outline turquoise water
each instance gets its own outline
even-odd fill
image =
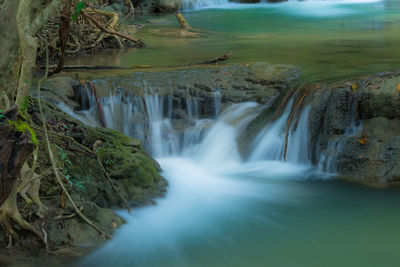
[[[362,2],[352,1],[346,3],[335,1],[318,1],[290,2],[275,4],[231,4],[213,8],[184,12],[184,15],[198,36],[181,37],[175,17],[171,14],[165,14],[150,18],[142,18],[140,21],[145,27],[136,35],[147,44],[147,48],[105,53],[102,57],[97,56],[70,61],[73,63],[90,61],[99,64],[113,64],[126,66],[135,65],[151,65],[155,67],[171,66],[206,60],[223,54],[228,51],[233,51],[230,63],[250,63],[256,61],[266,61],[274,63],[296,65],[307,75],[319,78],[336,78],[394,69],[400,67],[400,1],[394,0]],[[148,19],[152,19],[154,23],[147,23]]]
[[[169,158],[160,161],[170,185],[166,199],[157,200],[157,205],[134,210],[131,215],[121,211],[128,223],[120,229],[115,237],[103,247],[79,263],[78,266],[118,267],[139,266],[271,266],[337,267],[398,266],[399,231],[400,215],[397,211],[400,195],[398,190],[384,190],[364,187],[333,180],[305,180],[302,173],[285,167],[285,174],[273,174],[266,172],[257,177],[249,175],[208,176],[203,169],[197,169],[196,164],[187,160]]]
[[[107,244],[76,264],[78,266],[118,267],[133,266],[208,266],[337,267],[399,266],[400,229],[399,190],[371,188],[339,181],[331,177],[326,177],[307,166],[285,164],[281,162],[254,162],[258,165],[240,162],[233,166],[229,160],[230,154],[220,148],[228,138],[235,140],[235,136],[228,126],[227,132],[214,138],[202,153],[207,163],[203,163],[194,155],[178,158],[169,157],[158,159],[170,184],[166,198],[157,200],[157,205],[133,210],[132,214],[119,213],[128,221]],[[145,49],[136,49],[103,54],[71,61],[71,63],[94,62],[99,65],[115,64],[125,66],[135,65],[170,66],[205,60],[233,50],[231,63],[250,63],[256,61],[290,64],[299,67],[307,78],[333,79],[398,68],[400,61],[400,1],[376,1],[365,3],[345,3],[309,1],[299,3],[236,5],[231,4],[214,8],[191,11],[183,13],[199,36],[183,37],[177,34],[175,18],[171,14],[150,18],[158,23],[147,24],[139,35],[149,46]],[[232,141],[226,147],[235,149]],[[223,155],[214,160],[214,155]]]

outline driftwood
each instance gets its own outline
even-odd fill
[[[3,113],[4,117],[1,122],[0,131],[0,206],[2,206],[5,201],[9,196],[15,186],[22,167],[25,162],[34,150],[35,146],[31,141],[31,136],[29,132],[20,132],[9,125],[8,120],[15,121],[19,119],[20,114],[17,106],[15,106]]]
[[[103,127],[107,127],[105,119],[105,115],[101,104],[97,96],[97,93],[96,88],[93,82],[91,81],[87,81],[87,83],[91,89],[96,101],[100,115],[102,124]]]
[[[225,61],[229,59],[232,53],[231,51],[226,53],[222,56],[221,56],[208,60],[199,62],[191,63],[185,65],[181,65],[184,66],[200,65],[211,64],[217,64],[217,63]]]
[[[115,35],[120,37],[131,41],[135,43],[141,42],[141,41],[120,33],[113,30],[108,29],[103,26],[100,22],[93,17],[88,14],[84,11],[82,9],[81,13],[84,17],[93,22],[97,28],[98,28],[103,32],[107,33],[108,34]]]
[[[152,68],[151,66],[147,65],[130,66],[130,67],[119,66],[97,65],[90,66],[88,65],[80,65],[72,66],[74,65],[70,65],[68,66],[64,66],[63,69],[66,70],[96,70],[117,69],[137,69]],[[225,61],[229,59],[232,53],[233,52],[228,52],[223,55],[215,58],[203,61],[197,62],[181,65],[169,66],[170,68],[179,67],[191,66],[196,65],[217,64],[221,62]],[[44,68],[44,66],[40,66],[40,68]]]
[[[175,15],[180,25],[180,28],[183,30],[187,30],[191,28],[189,24],[180,12],[176,12]]]

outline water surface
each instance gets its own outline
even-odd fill
[[[103,56],[83,57],[70,61],[70,63],[92,63],[107,65],[113,64],[125,66],[138,65],[150,65],[160,67],[173,66],[206,60],[223,54],[228,51],[233,51],[230,63],[247,63],[257,61],[265,61],[280,64],[290,64],[301,68],[307,76],[322,78],[338,78],[398,68],[400,61],[400,1],[392,0],[366,0],[360,1],[348,0],[338,1],[293,1],[281,3],[237,4],[228,3],[217,6],[183,12],[190,24],[201,35],[197,37],[180,37],[176,30],[178,26],[173,14],[165,14],[150,18],[142,18],[140,22],[146,27],[137,34],[148,46],[144,49],[133,49],[124,51],[106,52]],[[156,23],[146,23],[151,18]]]
[[[398,210],[400,195],[398,190],[369,188],[339,181],[336,177],[321,173],[316,167],[307,165],[307,111],[303,114],[296,131],[289,136],[288,163],[283,163],[284,129],[287,112],[273,124],[264,129],[254,141],[250,158],[244,161],[239,156],[236,140],[256,111],[257,103],[246,103],[234,106],[219,115],[218,119],[211,118],[206,122],[211,127],[200,134],[196,134],[196,127],[204,127],[201,120],[188,108],[188,116],[196,122],[194,127],[186,133],[181,146],[173,143],[179,136],[170,129],[170,118],[163,116],[160,97],[148,95],[145,99],[150,125],[151,142],[148,146],[163,168],[163,174],[170,184],[166,198],[157,200],[157,205],[133,210],[132,215],[120,210],[127,222],[107,244],[75,265],[82,266],[117,267],[132,266],[302,266],[308,267],[333,266],[398,266],[400,214]],[[172,66],[211,58],[233,50],[232,63],[263,61],[296,65],[303,70],[305,77],[333,79],[397,68],[400,62],[400,1],[345,1],[312,1],[269,4],[240,5],[223,2],[218,6],[188,11],[184,14],[192,26],[202,33],[200,37],[191,38],[171,37],[177,26],[173,15],[159,15],[159,24],[148,24],[139,35],[148,45],[147,49],[125,51],[114,54],[96,55],[96,64]],[[92,57],[71,61],[71,63],[94,62]],[[115,119],[123,117],[109,109],[107,116]],[[87,115],[86,120],[94,119]]]

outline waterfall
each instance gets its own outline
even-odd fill
[[[279,119],[265,126],[265,128],[261,131],[253,142],[252,147],[252,152],[249,157],[249,161],[266,160],[283,160],[285,143],[286,127],[287,122],[292,106],[293,101],[290,100],[283,114]],[[294,129],[296,125],[293,122],[289,131],[286,161],[297,164],[309,164],[308,153],[308,126],[307,126],[310,107],[306,107],[302,112],[298,121],[296,129]]]
[[[235,0],[162,0],[163,5],[168,6],[174,8],[178,7],[178,9],[186,11],[193,10],[197,10],[207,8],[250,8],[255,6],[253,5],[258,5],[258,7],[274,7],[278,5],[288,6],[294,4],[308,5],[309,4],[327,4],[331,5],[342,4],[359,4],[380,2],[384,0],[287,0],[277,1],[265,0],[255,1],[251,3],[245,1]]]
[[[174,156],[182,156],[196,160],[196,162],[209,168],[217,168],[223,166],[232,166],[242,163],[242,158],[238,150],[236,140],[248,125],[267,105],[262,106],[253,102],[247,102],[239,104],[232,104],[222,109],[221,96],[219,91],[215,91],[212,98],[211,111],[207,114],[200,114],[200,110],[204,104],[188,91],[179,99],[171,94],[160,95],[156,88],[145,87],[143,94],[136,95],[130,91],[125,91],[120,88],[109,89],[101,88],[109,92],[99,99],[104,113],[104,122],[102,123],[95,96],[90,90],[81,90],[79,99],[82,110],[74,112],[62,103],[58,105],[63,110],[84,122],[96,126],[105,126],[120,131],[127,135],[142,140],[144,146],[155,158],[162,158]],[[286,124],[291,111],[293,101],[290,100],[281,117],[265,126],[253,141],[250,148],[251,152],[246,162],[275,161],[284,161],[283,156],[285,146]],[[309,164],[308,154],[308,132],[307,128],[309,107],[305,107],[297,121],[291,125],[289,132],[286,162],[294,164]]]
[[[108,94],[110,95],[99,98],[104,114],[104,126],[117,130],[128,136],[134,137],[142,140],[144,147],[156,157],[162,157],[173,155],[188,154],[201,140],[210,129],[210,125],[214,123],[221,107],[221,96],[217,91],[214,95],[213,102],[214,111],[210,118],[199,118],[199,103],[195,96],[191,96],[187,91],[187,97],[179,99],[175,107],[173,107],[173,97],[171,94],[160,96],[158,92],[152,88],[146,88],[144,95],[135,95],[132,93],[123,91],[118,88],[114,88]],[[85,90],[80,90],[80,105],[83,109],[75,112],[63,103],[58,104],[59,108],[74,117],[89,125],[96,126],[102,126],[101,118],[95,96],[91,91]]]

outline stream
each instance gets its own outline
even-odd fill
[[[92,56],[81,56],[69,60],[68,64],[118,65],[124,66],[141,65],[150,65],[154,67],[174,66],[207,60],[233,51],[229,63],[247,63],[262,61],[278,64],[289,64],[300,68],[306,77],[322,79],[334,79],[394,69],[400,67],[400,51],[397,46],[400,41],[400,1],[394,0],[324,0],[292,1],[280,3],[238,4],[225,2],[218,6],[206,6],[199,9],[189,10],[183,13],[189,23],[200,35],[192,38],[182,37],[176,34],[178,26],[174,14],[161,14],[157,16],[141,18],[140,23],[145,27],[136,35],[146,43],[146,49],[109,50]],[[214,0],[199,0],[194,3],[209,3]],[[149,19],[154,23],[147,23]]]
[[[169,102],[148,88],[144,97],[127,99],[122,103],[118,97],[105,100],[104,109],[107,125],[142,140],[146,148],[158,160],[170,185],[165,198],[157,199],[155,205],[134,209],[130,215],[125,211],[117,212],[127,221],[105,245],[78,262],[74,266],[122,267],[127,266],[393,266],[399,265],[398,252],[400,241],[397,235],[400,222],[398,207],[400,196],[398,190],[370,188],[341,181],[333,174],[324,173],[318,166],[311,166],[307,159],[308,151],[307,124],[308,108],[304,110],[298,121],[297,128],[289,136],[286,163],[283,158],[285,139],[284,129],[290,110],[285,110],[277,120],[265,127],[251,143],[249,156],[243,159],[238,148],[237,139],[247,126],[263,109],[263,105],[248,102],[221,107],[219,97],[215,95],[213,115],[207,118],[199,116],[196,99],[186,99],[186,116],[195,123],[183,131],[174,130],[171,116],[173,107],[164,105]],[[162,67],[196,61],[222,54],[229,50],[234,50],[233,63],[256,61],[291,64],[301,68],[305,75],[329,79],[391,69],[399,66],[400,5],[398,1],[349,0],[323,1],[293,1],[277,4],[266,3],[243,5],[211,0],[194,5],[187,3],[185,16],[192,25],[207,32],[205,37],[174,40],[166,43],[167,37],[151,33],[152,26],[142,34],[150,46],[143,50],[131,50],[118,54],[108,52],[97,57],[96,64],[107,62],[122,66],[148,64]],[[89,124],[99,125],[91,109],[78,114],[62,107],[73,116]],[[146,114],[150,135],[146,135],[143,124],[133,124],[135,114]],[[71,65],[95,61],[91,56],[70,60]],[[173,21],[172,15],[162,15],[162,20]],[[95,99],[90,99],[92,109],[96,108]],[[172,28],[171,24],[165,24],[165,29]]]

